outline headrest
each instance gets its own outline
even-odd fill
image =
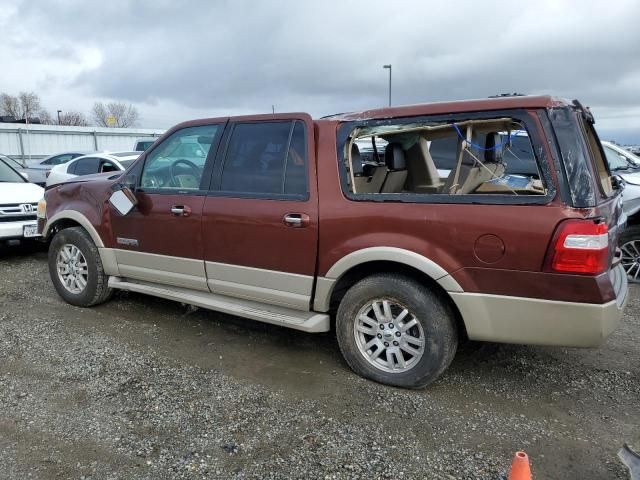
[[[404,151],[399,143],[390,143],[386,146],[385,153],[385,161],[386,165],[389,170],[402,170],[406,169],[406,162],[405,155]]]
[[[360,153],[359,148],[357,144],[353,143],[351,147],[351,168],[354,176],[361,176],[363,173],[363,164]]]
[[[485,161],[495,163],[501,163],[503,159],[503,142],[502,138],[500,134],[496,132],[491,132],[486,135],[485,150]]]

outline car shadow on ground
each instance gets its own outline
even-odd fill
[[[29,241],[27,242],[23,242],[18,245],[8,245],[5,243],[0,242],[0,260],[11,258],[21,258],[31,256],[35,254],[46,254],[48,248],[48,244],[40,241]],[[42,258],[39,255],[38,258]]]

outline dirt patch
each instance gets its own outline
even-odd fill
[[[628,478],[614,455],[625,441],[640,448],[640,288],[633,286],[623,325],[601,349],[569,349],[488,344],[463,347],[445,376],[424,391],[405,391],[376,384],[355,376],[342,361],[333,334],[309,335],[135,294],[119,293],[106,305],[87,310],[69,306],[57,296],[48,277],[45,252],[0,253],[0,476],[15,478],[253,478],[428,478],[504,479],[514,450],[525,449],[532,459],[535,478]]]

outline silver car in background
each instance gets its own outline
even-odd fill
[[[602,141],[602,145],[612,174],[618,175],[625,181],[626,185],[622,195],[623,209],[628,218],[627,223],[627,228],[620,237],[620,248],[622,252],[622,263],[631,281],[640,282],[640,158],[627,150],[610,142]]]

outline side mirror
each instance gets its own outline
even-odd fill
[[[29,180],[29,176],[27,172],[19,172],[22,177],[26,180],[28,181]]]
[[[626,183],[622,177],[618,175],[612,175],[611,178],[611,182],[614,189],[619,190],[624,190],[626,186]]]
[[[118,183],[113,186],[111,194],[108,201],[112,206],[120,215],[124,216],[130,213],[138,203],[134,193],[125,183]]]
[[[134,174],[128,174],[122,178],[122,182],[121,183],[122,185],[127,187],[131,192],[135,192],[136,191],[137,183],[137,176]]]

